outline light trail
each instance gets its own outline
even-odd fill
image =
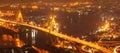
[[[120,49],[120,44],[118,47],[117,45],[114,49],[114,53],[118,53],[117,50],[119,47]]]
[[[50,31],[47,29],[36,26],[27,24],[25,23],[16,22],[2,19],[0,19],[0,21],[8,22],[17,24],[29,27],[42,31],[47,32],[45,33],[49,33],[53,35],[66,40],[71,41],[85,45],[99,50],[105,53],[114,53],[112,51],[103,47],[98,45],[91,42],[88,42],[83,40],[77,39],[73,37],[68,36],[63,34],[51,31]]]

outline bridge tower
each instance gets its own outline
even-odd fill
[[[50,31],[59,32],[59,27],[58,23],[57,23],[54,15],[51,15],[48,22],[47,23],[47,27]]]
[[[16,19],[18,22],[23,22],[23,17],[21,11],[22,10],[18,10],[18,11]]]
[[[59,25],[56,20],[56,15],[53,14],[55,14],[55,10],[53,6],[51,9],[52,12],[49,18],[48,25],[48,27],[47,27],[50,31],[59,32]]]

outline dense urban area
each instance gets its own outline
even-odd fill
[[[120,53],[120,1],[118,0],[1,0],[0,3],[0,53],[2,52],[3,53]]]

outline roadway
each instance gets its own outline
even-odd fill
[[[3,28],[9,29],[15,32],[18,32],[19,30],[11,26],[10,26],[6,23],[1,24],[0,22],[0,26],[5,27]]]
[[[71,37],[67,35],[55,32],[49,30],[44,28],[33,25],[28,24],[23,22],[23,23],[12,21],[1,19],[0,20],[0,21],[12,23],[21,25],[33,28],[44,32],[49,33],[53,35],[66,40],[71,41],[85,45],[99,50],[103,52],[104,53],[114,53],[112,51],[101,46],[100,46],[97,44],[90,42],[89,42],[79,39],[72,37]]]

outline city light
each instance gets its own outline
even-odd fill
[[[102,25],[98,31],[105,31],[109,30],[110,24],[111,23],[107,22],[103,24],[103,27]]]
[[[25,0],[13,1],[14,0],[8,1],[1,0],[0,5],[0,49],[1,53],[26,53],[119,53],[120,43],[120,7],[120,1],[116,0],[75,0],[77,1],[71,0],[39,0],[41,1],[33,0],[28,0],[30,1]]]
[[[33,6],[30,8],[35,9],[39,8],[37,7],[39,6]]]

